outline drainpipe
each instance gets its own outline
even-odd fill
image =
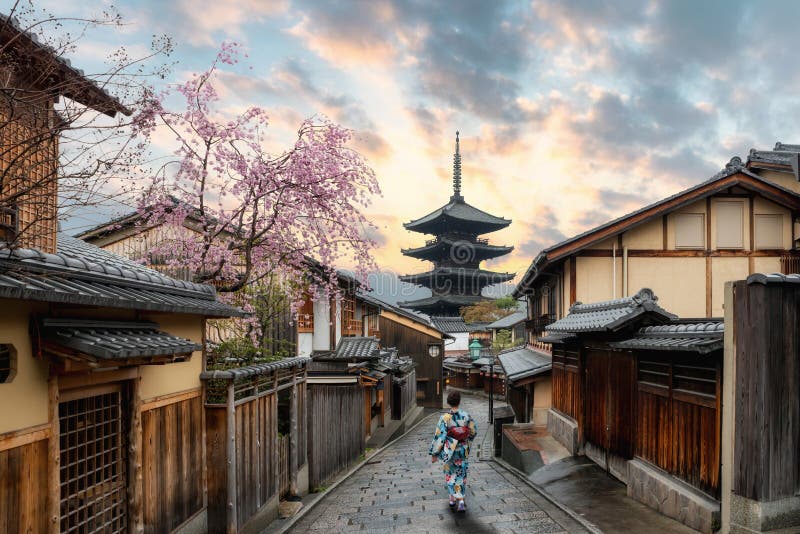
[[[623,279],[622,283],[623,285],[622,289],[624,298],[628,296],[628,247],[624,245],[623,250],[622,271]]]

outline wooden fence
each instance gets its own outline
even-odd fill
[[[279,487],[279,495],[284,496],[289,493],[291,489],[290,464],[290,435],[283,435],[278,437],[277,444],[278,455]]]
[[[305,366],[309,358],[300,357],[224,371],[210,371],[200,374],[206,388],[206,431],[208,475],[208,529],[212,532],[237,532],[287,485],[291,490],[292,480],[296,475],[299,458],[306,454],[297,445],[306,442],[304,416],[297,410],[300,403],[298,391],[306,378]],[[292,391],[291,430],[283,439],[278,437],[278,392],[288,389]],[[285,464],[286,468],[282,480],[281,466]],[[281,462],[282,454],[286,461]]]
[[[364,399],[363,388],[358,384],[342,385],[308,384],[308,427],[309,483],[311,488],[317,488],[332,476],[346,468],[364,452],[365,445],[364,436]]]

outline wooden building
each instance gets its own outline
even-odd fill
[[[720,319],[681,320],[661,307],[652,291],[644,288],[631,297],[587,304],[575,303],[565,317],[547,327],[547,341],[552,343],[552,408],[548,414],[548,430],[574,454],[585,454],[614,476],[627,484],[628,495],[702,532],[714,532],[720,523],[720,474],[723,323]]]
[[[467,203],[461,192],[461,160],[458,131],[456,137],[453,167],[453,193],[447,204],[420,218],[403,225],[406,230],[424,234],[431,234],[435,237],[425,242],[424,246],[401,250],[404,255],[433,263],[433,270],[422,273],[400,276],[402,281],[419,285],[431,289],[431,297],[399,303],[400,306],[433,316],[457,317],[461,307],[472,305],[485,299],[481,294],[485,287],[513,279],[514,274],[489,271],[479,268],[482,261],[503,256],[511,252],[513,247],[490,245],[487,239],[478,236],[497,231],[510,225],[512,221],[489,214]]]
[[[203,369],[204,324],[207,318],[236,316],[242,312],[217,301],[214,287],[177,280],[68,236],[56,233],[55,217],[57,188],[54,180],[43,190],[32,191],[28,184],[19,181],[13,185],[38,196],[34,210],[17,188],[0,190],[5,204],[0,253],[0,512],[0,530],[7,532],[162,532],[202,528],[206,515],[203,409],[200,376]],[[14,132],[14,127],[37,124],[39,112],[54,118],[53,102],[62,95],[109,114],[126,109],[29,35],[17,30],[13,22],[4,20],[0,33],[6,62],[10,56],[19,60],[11,66],[4,63],[4,83],[31,83],[30,94],[48,94],[48,98],[14,108],[14,119],[3,122],[3,151],[13,148],[20,154],[56,150],[57,139],[45,135],[38,138],[29,131]],[[37,173],[56,176],[57,159],[39,160],[36,168],[26,169],[29,160],[0,158],[3,174],[38,180]],[[29,231],[23,239],[16,239],[21,230]],[[8,107],[0,111],[7,120]],[[40,141],[46,146],[26,146]]]
[[[572,304],[578,301],[593,302],[632,296],[640,287],[650,287],[656,292],[666,308],[683,317],[721,317],[723,313],[723,288],[726,281],[741,279],[758,272],[795,272],[797,262],[796,244],[800,236],[797,220],[800,209],[800,186],[791,173],[757,169],[753,162],[745,166],[739,158],[733,158],[721,172],[704,182],[543,250],[537,256],[515,290],[514,296],[528,298],[528,340],[535,344],[547,325],[565,316]]]
[[[525,347],[513,347],[500,352],[497,357],[505,376],[506,392],[506,400],[513,408],[517,423],[531,423],[544,426],[547,422],[547,413],[551,405],[551,374],[552,362],[550,354],[545,353]]]

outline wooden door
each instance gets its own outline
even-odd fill
[[[584,411],[585,417],[585,436],[586,440],[603,449],[608,449],[608,399],[609,361],[608,354],[601,351],[587,350],[585,372],[586,388],[585,407]]]
[[[586,440],[606,451],[628,459],[632,457],[633,449],[635,362],[632,354],[628,352],[589,350],[586,357],[586,375],[585,435]]]
[[[87,389],[63,392],[59,403],[60,447],[60,511],[61,517],[60,532],[65,533],[122,533],[128,531],[127,487],[127,436],[122,387],[118,384]]]

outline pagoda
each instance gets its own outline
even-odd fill
[[[486,299],[480,295],[484,287],[511,280],[514,275],[480,269],[480,262],[511,253],[514,247],[491,245],[479,236],[502,229],[511,224],[511,220],[492,215],[478,209],[467,203],[461,193],[461,161],[458,131],[456,137],[453,170],[453,193],[448,203],[423,217],[404,224],[407,230],[435,236],[420,247],[400,250],[404,255],[433,263],[433,269],[423,273],[401,276],[400,280],[429,288],[432,292],[432,297],[399,303],[400,306],[433,316],[458,316],[461,307],[472,305]]]

